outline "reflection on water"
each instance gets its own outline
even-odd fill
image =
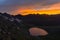
[[[48,32],[43,29],[39,28],[30,28],[29,31],[32,36],[44,36],[48,34]]]

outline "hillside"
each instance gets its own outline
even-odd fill
[[[32,16],[25,16],[25,17],[20,15],[16,15],[16,16],[10,15],[5,13],[4,14],[0,13],[0,40],[57,40],[57,39],[60,39],[60,28],[59,28],[60,26],[48,26],[47,28],[45,24],[44,26],[39,25],[38,27],[37,24],[35,25],[35,24],[32,24],[33,19],[32,20],[30,24],[28,18],[30,18],[31,20]],[[29,30],[29,28],[34,27],[36,26],[36,27],[42,28],[42,29],[45,29],[46,31],[48,31],[49,34],[47,36],[38,36],[37,38],[36,36],[31,36],[28,30]],[[33,18],[36,17],[34,16]],[[26,18],[26,17],[28,17]],[[43,20],[41,19],[41,20]],[[24,20],[26,20],[24,21]],[[36,21],[36,20],[35,20]],[[28,22],[27,21],[28,21]],[[42,24],[43,24],[43,23]]]

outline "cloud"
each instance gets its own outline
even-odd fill
[[[54,10],[53,9],[57,10],[55,9],[60,9],[60,3],[57,3],[53,4],[43,7],[42,10],[52,10],[50,9]]]
[[[24,5],[25,6],[26,5],[30,5],[41,4],[42,2],[42,6],[48,5],[60,2],[60,0],[4,0],[1,2],[0,0],[0,5],[15,5],[21,6]],[[3,4],[1,4],[1,3],[2,3]]]
[[[0,0],[0,12],[6,12],[11,13],[15,13],[15,11],[18,12],[16,11],[27,9],[39,10],[44,9],[55,9],[53,8],[57,9],[60,9],[60,5],[59,7],[60,3],[59,5],[60,1],[60,0],[4,0],[1,2]],[[55,6],[56,5],[58,6]]]

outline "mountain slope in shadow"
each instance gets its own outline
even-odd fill
[[[60,28],[57,28],[60,27],[60,26],[47,26],[45,24],[48,24],[51,21],[52,22],[51,19],[53,20],[59,19],[59,16],[57,16],[55,15],[55,16],[48,16],[48,15],[27,15],[28,16],[16,15],[16,16],[10,15],[6,13],[3,13],[4,14],[0,13],[0,40],[57,40],[57,39],[60,39]],[[38,37],[32,36],[30,35],[28,30],[29,30],[29,28],[32,28],[32,27],[38,27],[38,28],[41,28],[45,30],[48,31],[49,35],[46,36],[38,36]],[[41,24],[39,24],[39,26],[37,26],[38,22],[41,23]],[[46,21],[48,18],[50,21]],[[41,24],[45,26],[41,26]],[[29,22],[31,22],[30,24]],[[49,25],[51,25],[50,23]],[[48,23],[45,22],[48,22]],[[58,17],[58,18],[57,17]],[[40,18],[40,19],[39,18]],[[54,18],[54,19],[53,19]],[[38,20],[37,20],[38,19]],[[45,21],[44,21],[45,20]],[[36,21],[36,22],[35,22]],[[40,21],[40,22],[39,21]],[[41,22],[42,21],[42,22]],[[44,22],[43,21],[44,21]],[[53,22],[54,23],[54,22]],[[33,23],[33,24],[32,23]],[[37,24],[36,24],[37,23]],[[45,23],[45,24],[44,24]],[[32,25],[31,24],[32,24]],[[35,24],[36,24],[36,25]]]

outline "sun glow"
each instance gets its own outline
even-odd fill
[[[49,5],[45,6],[42,6],[38,4],[27,6],[23,6],[19,7],[21,6],[16,7],[17,9],[18,10],[14,10],[10,12],[14,15],[21,14],[22,15],[35,14],[44,14],[53,15],[60,14],[60,3],[56,3],[54,4]]]
[[[18,11],[18,13],[22,13],[22,15],[34,14],[48,14],[49,15],[60,14],[60,9],[55,9],[57,10],[53,9],[55,10],[36,10],[28,9],[24,9],[26,10],[22,10]]]

